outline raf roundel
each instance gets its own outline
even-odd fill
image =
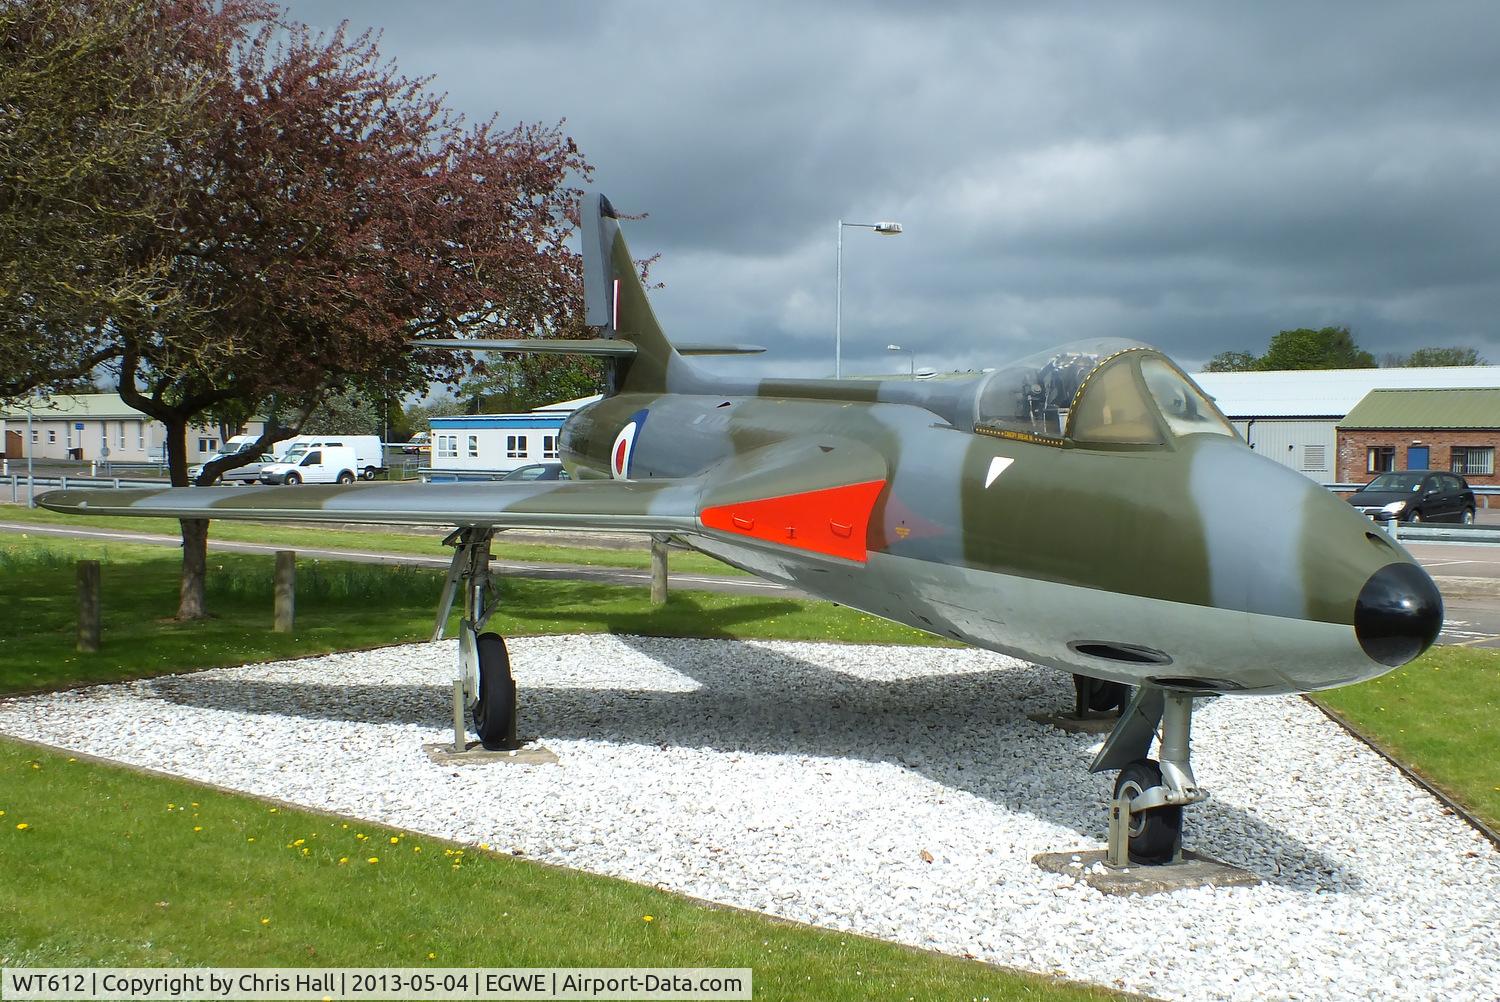
[[[612,445],[610,456],[611,476],[616,479],[628,479],[630,464],[636,439],[644,425],[647,417],[647,411],[643,409],[634,414],[617,435]]]

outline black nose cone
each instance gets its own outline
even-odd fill
[[[1364,585],[1358,596],[1354,620],[1356,635],[1362,648],[1371,659],[1391,667],[1398,667],[1416,658],[1435,640],[1442,626],[1443,608],[1441,597],[1431,577],[1417,565],[1409,563],[1392,563],[1375,572]]]

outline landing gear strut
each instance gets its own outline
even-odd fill
[[[1111,866],[1122,867],[1132,864],[1161,864],[1181,861],[1182,807],[1208,799],[1208,793],[1195,782],[1190,763],[1192,693],[1142,684],[1092,764],[1091,773],[1119,769],[1111,809],[1108,858]],[[1160,724],[1159,761],[1146,757]]]
[[[493,632],[480,632],[499,606],[499,595],[489,571],[490,549],[495,529],[470,527],[456,530],[443,541],[455,549],[439,604],[432,641],[444,638],[447,620],[460,586],[463,590],[464,603],[459,625],[459,670],[454,686],[454,752],[462,752],[466,746],[462,712],[467,705],[482,746],[488,750],[509,750],[521,747],[516,734],[517,692],[503,636]]]

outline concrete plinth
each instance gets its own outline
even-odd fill
[[[1249,872],[1192,851],[1184,851],[1182,861],[1163,865],[1133,865],[1122,869],[1112,869],[1106,864],[1107,853],[1104,849],[1083,851],[1037,854],[1032,860],[1044,870],[1071,876],[1106,894],[1118,896],[1155,894],[1205,886],[1221,887],[1254,886],[1262,882],[1260,878]]]
[[[539,745],[527,745],[515,750],[486,750],[478,740],[467,743],[463,751],[455,752],[451,743],[431,743],[423,745],[423,749],[432,760],[440,764],[466,764],[507,763],[525,765],[550,765],[559,763],[559,757],[553,752]]]
[[[1097,715],[1091,714],[1081,717],[1071,714],[1048,714],[1034,713],[1027,716],[1033,721],[1054,727],[1069,733],[1079,733],[1107,735],[1113,730],[1120,718],[1117,713],[1102,713]]]

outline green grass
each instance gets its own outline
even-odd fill
[[[272,524],[215,521],[209,530],[210,546],[214,540],[257,543],[295,549],[301,548],[336,549],[445,558],[453,552],[441,543],[447,531],[435,529],[427,533],[346,529],[333,526],[300,527]],[[644,539],[638,548],[622,549],[511,542],[503,531],[496,536],[493,551],[497,558],[511,561],[643,569],[650,567],[649,551]],[[100,529],[174,536],[179,532],[177,520],[145,517],[76,516],[13,505],[0,505],[0,521],[70,528]],[[742,572],[700,553],[672,550],[668,560],[672,572],[746,577]]]
[[[187,624],[174,621],[180,558],[176,552],[150,546],[55,539],[0,539],[0,681],[0,692],[14,692],[424,640],[430,635],[443,573],[435,569],[307,560],[298,561],[297,628],[291,635],[271,632],[273,558],[256,554],[210,554],[206,593],[212,619]],[[595,632],[694,637],[761,638],[886,643],[942,643],[936,638],[832,603],[675,590],[662,607],[650,607],[645,588],[503,577],[502,606],[491,627],[506,635]],[[100,653],[85,655],[75,652],[75,560],[102,559],[103,644]]]
[[[1403,668],[1370,682],[1317,694],[1317,701],[1332,709],[1426,779],[1485,820],[1491,827],[1500,829],[1500,651],[1440,646]]]
[[[752,967],[755,999],[1104,999],[1109,993],[728,909],[713,908],[648,887],[534,863],[363,823],[345,822],[202,787],[44,752],[15,742],[0,741],[0,962],[5,966],[454,967]]]

